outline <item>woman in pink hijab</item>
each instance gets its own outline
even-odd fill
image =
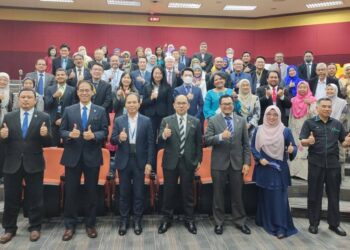
[[[298,231],[294,226],[289,206],[288,197],[288,188],[291,184],[289,169],[287,160],[293,160],[297,152],[297,148],[295,144],[291,130],[283,125],[281,118],[281,112],[277,106],[271,105],[266,110],[264,115],[263,124],[258,127],[252,138],[251,148],[256,164],[253,176],[253,180],[255,181],[258,188],[258,196],[257,205],[256,224],[264,228],[264,230],[280,239],[297,233]]]
[[[316,115],[316,98],[313,96],[308,83],[305,81],[300,81],[297,85],[297,91],[296,96],[291,99],[292,107],[290,112],[289,121],[289,127],[291,130],[297,146],[298,148],[298,154],[294,160],[290,164],[290,170],[291,176],[296,177],[307,180],[308,172],[308,161],[307,163],[308,148],[302,146],[298,138],[300,134],[302,126],[304,121]]]

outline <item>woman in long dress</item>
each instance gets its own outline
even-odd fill
[[[258,196],[256,220],[256,224],[264,228],[264,230],[280,239],[286,237],[290,236],[298,232],[294,226],[289,206],[288,197],[288,188],[291,184],[289,169],[287,161],[295,158],[297,152],[297,148],[295,144],[291,130],[283,125],[281,118],[281,112],[277,106],[271,105],[265,111],[263,122],[254,133],[251,144],[251,148],[256,164],[253,176],[253,180],[255,181],[258,188]]]
[[[290,170],[291,176],[297,177],[302,179],[307,180],[308,172],[308,161],[307,163],[308,148],[302,146],[299,140],[299,135],[304,121],[316,115],[316,98],[313,96],[308,83],[305,81],[300,81],[297,85],[297,91],[296,96],[291,99],[292,105],[289,118],[289,127],[291,130],[296,144],[298,148],[298,153],[294,160],[290,164]]]

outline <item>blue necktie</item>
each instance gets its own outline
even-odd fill
[[[231,132],[231,136],[234,131],[232,120],[232,117],[228,116],[229,117],[225,117],[226,122],[228,130]]]
[[[66,69],[67,63],[67,59],[66,58],[62,58],[62,65],[61,65],[63,69]]]
[[[38,86],[37,90],[40,95],[44,95],[44,84],[43,77],[43,73],[40,73],[39,75],[39,79]]]
[[[191,90],[191,86],[185,86],[186,90],[187,95],[188,94],[192,92]]]
[[[85,131],[87,126],[88,119],[87,114],[87,107],[85,106],[83,107],[82,118],[82,125],[83,131]]]
[[[22,137],[25,138],[27,134],[28,128],[28,117],[29,113],[28,112],[24,112],[24,117],[22,127]]]

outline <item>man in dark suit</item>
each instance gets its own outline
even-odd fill
[[[3,168],[4,178],[4,195],[5,199],[4,206],[4,212],[2,221],[2,225],[5,230],[5,234],[0,237],[0,243],[4,244],[12,239],[16,235],[17,227],[17,219],[21,203],[23,179],[25,180],[26,186],[26,191],[25,193],[29,208],[28,213],[30,237],[30,241],[37,241],[40,237],[40,233],[42,220],[43,198],[43,179],[45,164],[43,156],[43,147],[50,146],[51,142],[50,129],[50,120],[48,115],[34,109],[36,102],[36,94],[34,90],[24,88],[19,93],[19,102],[20,110],[6,114],[3,121],[2,128],[0,131],[0,137],[1,147],[5,147],[5,156]]]
[[[74,63],[75,67],[67,71],[68,79],[67,84],[75,88],[77,84],[80,80],[87,80],[91,79],[90,71],[88,68],[84,67],[84,59],[83,55],[77,52],[73,56]]]
[[[63,43],[60,47],[60,57],[53,59],[52,64],[52,74],[55,75],[57,69],[60,68],[67,70],[74,68],[74,63],[72,59],[70,57],[69,59],[70,48],[67,44]]]
[[[208,74],[209,73],[213,65],[213,58],[211,54],[207,53],[207,43],[205,42],[201,42],[200,45],[200,52],[195,54],[194,54],[192,58],[196,58],[199,59],[200,63],[200,65],[204,71],[205,70]]]
[[[313,62],[314,58],[313,53],[312,51],[305,51],[304,54],[304,63],[298,66],[298,74],[300,78],[306,80],[308,83],[309,81],[309,80],[315,77],[316,77],[316,68],[317,64]]]
[[[187,47],[185,46],[180,46],[179,51],[180,56],[179,61],[181,63],[185,65],[185,67],[189,67],[191,63],[191,58],[187,56]]]
[[[243,72],[250,74],[254,69],[255,71],[255,67],[254,64],[251,63],[251,52],[247,51],[246,51],[242,53],[242,58],[241,58],[243,62]]]
[[[35,70],[34,72],[30,72],[26,74],[25,78],[30,78],[34,80],[36,84],[36,91],[39,95],[43,96],[45,92],[47,87],[54,85],[55,81],[55,77],[51,74],[46,72],[47,65],[44,59],[38,59],[35,65]]]
[[[263,119],[266,108],[271,105],[277,105],[281,111],[282,121],[286,127],[288,124],[288,119],[286,115],[286,109],[291,108],[291,99],[289,95],[289,91],[280,86],[279,85],[279,73],[276,71],[269,71],[267,77],[267,81],[268,85],[260,86],[257,90],[257,96],[259,97],[261,108],[261,114],[259,122],[259,125],[263,123]]]
[[[137,89],[139,94],[142,96],[143,96],[143,89],[146,84],[150,83],[151,79],[151,73],[148,71],[146,71],[147,62],[147,58],[143,56],[138,58],[138,68],[140,69],[131,72],[131,76],[134,84]]]
[[[62,115],[66,107],[73,105],[75,102],[75,97],[76,93],[74,88],[66,84],[67,76],[66,72],[63,68],[56,69],[56,82],[58,83],[52,86],[48,87],[44,97],[45,108],[45,112],[50,115],[51,127],[53,142],[53,146],[61,146],[60,139],[59,129],[61,122]]]
[[[210,119],[208,125],[205,135],[205,144],[212,147],[211,166],[211,174],[213,182],[213,215],[216,224],[214,230],[216,234],[222,234],[225,214],[224,197],[226,183],[228,178],[231,197],[231,204],[233,221],[237,228],[241,230],[244,234],[250,234],[250,230],[246,224],[246,216],[242,199],[242,193],[243,181],[242,174],[248,174],[250,163],[250,150],[247,126],[245,119],[233,113],[234,108],[232,95],[222,95],[219,100],[221,112]]]
[[[95,63],[91,68],[90,72],[92,77],[91,80],[92,85],[93,83],[94,89],[94,95],[92,98],[92,103],[101,106],[105,109],[108,124],[110,124],[109,115],[109,113],[112,109],[112,97],[111,84],[110,84],[106,82],[101,79],[104,71],[102,65],[97,63]]]
[[[132,93],[126,97],[125,106],[127,114],[121,116],[116,119],[111,139],[112,144],[118,145],[118,150],[116,151],[114,171],[117,169],[119,174],[119,185],[120,189],[119,208],[121,219],[119,230],[119,235],[125,235],[128,227],[130,214],[130,197],[132,192],[133,215],[134,223],[133,225],[135,234],[138,235],[142,233],[141,221],[144,207],[144,174],[150,174],[152,168],[154,151],[153,142],[153,137],[152,124],[149,118],[138,113],[140,106],[140,98],[138,94]]]
[[[202,138],[200,121],[196,118],[187,114],[189,107],[189,103],[187,97],[183,95],[178,95],[174,102],[174,107],[176,114],[166,117],[162,121],[159,136],[159,140],[164,141],[164,154],[162,162],[164,178],[164,186],[162,210],[163,218],[158,230],[159,235],[165,233],[171,225],[175,202],[175,195],[179,177],[180,181],[183,207],[185,214],[185,225],[189,232],[193,234],[198,233],[194,221],[194,207],[193,187],[194,173],[199,166],[202,160]]]
[[[198,119],[202,118],[201,117],[202,112],[204,103],[203,100],[201,89],[199,87],[193,86],[193,76],[194,74],[192,68],[186,68],[181,72],[181,76],[184,83],[180,86],[174,89],[174,99],[179,95],[183,95],[187,97],[190,104],[189,111],[188,109],[188,114],[197,118]]]
[[[259,88],[261,86],[265,86],[268,84],[267,81],[267,76],[268,72],[265,68],[265,58],[262,56],[257,56],[256,58],[255,65],[256,69],[251,72],[251,89],[253,94],[255,94],[258,87]]]
[[[104,70],[106,70],[110,69],[110,65],[107,61],[103,60],[104,56],[104,53],[102,49],[96,49],[94,53],[94,60],[89,62],[88,65],[88,67],[90,70],[95,63],[101,64]]]
[[[176,72],[174,68],[175,60],[175,58],[171,56],[168,56],[164,59],[165,63],[165,75],[167,82],[172,89],[173,90],[180,85],[180,80],[179,76]]]
[[[239,86],[237,85],[240,80],[245,79],[249,80],[250,84],[252,81],[251,76],[249,73],[243,72],[243,61],[240,59],[236,59],[233,63],[233,67],[234,69],[230,76],[232,84],[231,84],[230,88],[234,89],[236,92],[237,94],[239,90]]]
[[[61,160],[61,164],[65,166],[65,198],[64,217],[65,231],[62,240],[65,241],[71,240],[74,234],[77,221],[77,200],[82,172],[84,175],[84,180],[86,191],[87,206],[85,208],[85,223],[87,236],[93,238],[97,238],[96,223],[96,214],[97,186],[100,167],[103,163],[102,150],[102,146],[107,136],[108,130],[108,125],[104,108],[96,105],[91,102],[94,88],[87,80],[81,80],[77,86],[77,93],[80,101],[79,103],[66,108],[62,118],[60,129],[60,134],[63,140],[64,146],[64,151]]]
[[[333,83],[334,84],[338,87],[338,97],[342,97],[342,95],[340,89],[339,82],[337,79],[327,76],[327,65],[324,63],[318,63],[316,67],[316,70],[317,76],[313,78],[309,81],[310,89],[315,97],[318,99],[325,97],[326,97],[326,88],[327,84]]]

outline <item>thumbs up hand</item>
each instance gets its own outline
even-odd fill
[[[43,122],[40,128],[40,136],[44,137],[48,135],[48,129],[45,122]]]
[[[0,132],[0,136],[3,140],[4,139],[8,138],[9,134],[9,130],[6,123],[3,123],[3,128],[1,128]]]
[[[294,148],[291,142],[287,149],[287,152],[290,154],[292,154],[294,150]]]
[[[222,135],[222,139],[230,139],[231,135],[231,133],[227,128],[223,131]]]
[[[124,129],[120,132],[119,136],[119,140],[122,142],[125,142],[127,140],[128,136],[125,130],[125,128],[122,128]]]
[[[95,136],[91,129],[91,125],[89,125],[88,128],[88,130],[83,133],[83,138],[86,140],[91,140],[95,138]]]
[[[314,145],[315,143],[315,138],[312,131],[311,133],[310,131],[310,135],[308,139],[309,140],[309,144],[311,145]]]
[[[165,128],[164,129],[163,134],[163,138],[166,139],[170,137],[171,137],[172,133],[171,129],[170,128],[168,123],[167,123]]]
[[[77,125],[75,123],[73,129],[69,134],[69,137],[75,139],[79,138],[80,136],[80,130],[77,129]]]

